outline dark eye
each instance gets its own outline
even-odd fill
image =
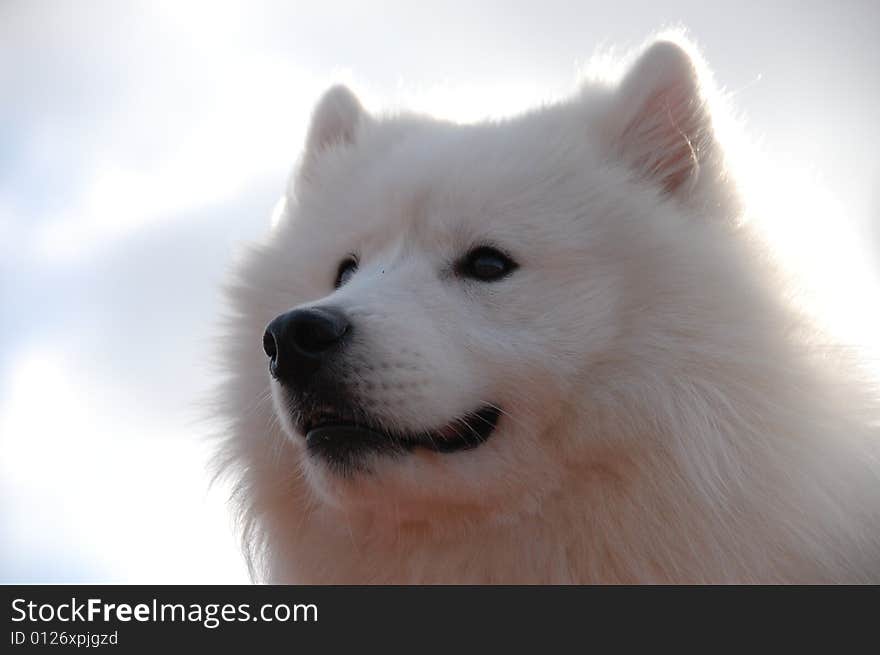
[[[486,282],[496,281],[506,276],[517,268],[517,264],[506,255],[494,248],[487,246],[480,246],[470,251],[459,263],[457,267],[458,274],[467,277]]]
[[[354,274],[357,270],[358,266],[358,262],[354,256],[350,256],[341,261],[339,266],[334,286],[337,289],[344,285]]]

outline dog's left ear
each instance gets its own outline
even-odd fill
[[[306,142],[306,149],[308,153],[317,154],[331,145],[348,144],[354,141],[356,130],[364,115],[364,110],[356,97],[346,86],[336,85],[327,90],[319,101],[313,113]]]
[[[656,41],[645,50],[626,74],[615,93],[611,110],[607,118],[613,155],[635,170],[639,176],[656,184],[666,193],[674,195],[688,195],[693,192],[704,167],[713,168],[719,153],[714,138],[711,117],[701,88],[700,79],[695,61],[681,45],[670,41]],[[718,171],[703,171],[710,174]]]
[[[357,98],[346,86],[336,85],[327,90],[319,101],[312,115],[299,174],[301,178],[308,178],[315,163],[324,152],[336,147],[345,147],[355,142],[359,128],[366,119],[367,115]]]

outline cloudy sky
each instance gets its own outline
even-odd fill
[[[223,505],[223,489],[208,490],[206,431],[196,405],[211,383],[207,362],[219,303],[217,285],[236,245],[263,232],[299,148],[313,102],[335,80],[352,85],[369,109],[411,107],[461,121],[507,115],[574,90],[578,76],[597,49],[626,51],[663,26],[685,25],[697,41],[762,152],[779,201],[811,206],[821,233],[848,234],[841,242],[866,251],[866,268],[841,268],[857,259],[826,254],[830,240],[803,237],[813,229],[787,230],[815,249],[804,260],[825,280],[841,281],[863,305],[864,280],[877,273],[870,252],[880,238],[880,120],[879,5],[869,2],[559,2],[178,2],[3,0],[0,4],[0,582],[238,582],[246,579]]]

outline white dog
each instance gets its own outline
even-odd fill
[[[223,357],[228,373],[218,405],[230,424],[222,449],[224,464],[237,483],[235,494],[253,575],[260,580],[303,583],[880,582],[880,405],[877,394],[842,353],[816,345],[815,332],[786,302],[781,278],[746,224],[713,119],[708,81],[691,45],[674,40],[657,40],[639,54],[618,84],[589,83],[575,98],[504,121],[462,126],[413,115],[374,117],[344,87],[331,88],[319,102],[279,224],[239,262],[228,291],[233,310]]]

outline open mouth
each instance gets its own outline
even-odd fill
[[[419,448],[442,453],[449,453],[476,448],[489,438],[497,425],[501,412],[497,407],[488,405],[456,419],[437,429],[411,432],[401,432],[384,428],[359,412],[343,407],[322,406],[309,411],[301,411],[298,429],[305,437],[309,452],[343,468],[352,467],[361,456],[370,452],[393,455],[402,454]]]

